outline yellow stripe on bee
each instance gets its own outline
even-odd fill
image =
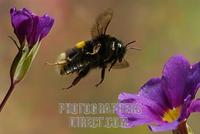
[[[79,49],[84,47],[86,44],[86,42],[85,41],[81,41],[76,44],[76,48],[80,48]]]

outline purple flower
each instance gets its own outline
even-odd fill
[[[47,15],[40,17],[28,10],[24,8],[19,10],[18,10],[15,8],[11,8],[10,11],[11,18],[13,29],[14,27],[14,32],[16,35],[21,45],[25,42],[25,38],[27,40],[29,47],[32,47],[36,42],[41,40],[41,39],[47,35],[53,25],[54,21],[54,19],[53,19]]]
[[[24,8],[19,10],[15,8],[11,8],[10,11],[12,25],[14,29],[14,33],[15,33],[18,39],[20,44],[18,45],[17,41],[10,37],[18,48],[18,52],[13,61],[10,70],[10,78],[11,80],[10,87],[7,92],[0,105],[0,113],[14,89],[17,84],[18,83],[23,80],[23,79],[30,68],[40,47],[42,38],[44,38],[49,32],[53,25],[54,21],[55,20],[46,15],[40,17],[36,15],[30,11]]]
[[[134,94],[122,93],[119,96],[119,102],[116,108],[116,112],[120,118],[126,118],[125,122],[127,127],[132,127],[140,125],[147,124],[152,131],[156,131],[175,130],[181,123],[186,121],[189,116],[192,112],[200,112],[200,99],[194,99],[198,89],[200,85],[200,62],[196,63],[197,64],[192,65],[181,55],[171,57],[165,65],[163,71],[161,78],[154,78],[150,79],[147,83],[142,86],[138,94]],[[120,110],[120,104],[125,104],[127,103],[135,105],[140,108],[140,112],[124,112],[124,110]]]

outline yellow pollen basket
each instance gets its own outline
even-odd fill
[[[85,41],[81,41],[76,44],[76,48],[80,48],[79,49],[84,47],[86,44],[86,42]]]
[[[163,118],[162,116],[163,121],[166,121],[170,123],[174,121],[179,117],[181,108],[179,107],[175,107],[177,108],[169,109],[164,113]]]

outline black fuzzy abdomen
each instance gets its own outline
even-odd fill
[[[77,62],[72,64],[69,63],[64,66],[63,70],[66,75],[69,74],[76,72],[78,73],[84,69],[85,67],[89,65],[89,62],[85,61],[79,61],[81,62]]]

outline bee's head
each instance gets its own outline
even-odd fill
[[[126,46],[124,46],[122,42],[118,42],[117,45],[117,47],[118,59],[120,63],[123,59],[125,55],[126,51]]]
[[[129,45],[135,42],[136,41],[132,41],[130,42],[125,45],[124,46],[122,42],[118,42],[117,47],[118,45],[118,51],[119,55],[118,59],[119,57],[119,62],[121,62],[122,61],[127,50],[130,49],[140,50],[140,49],[132,47],[128,47]]]

